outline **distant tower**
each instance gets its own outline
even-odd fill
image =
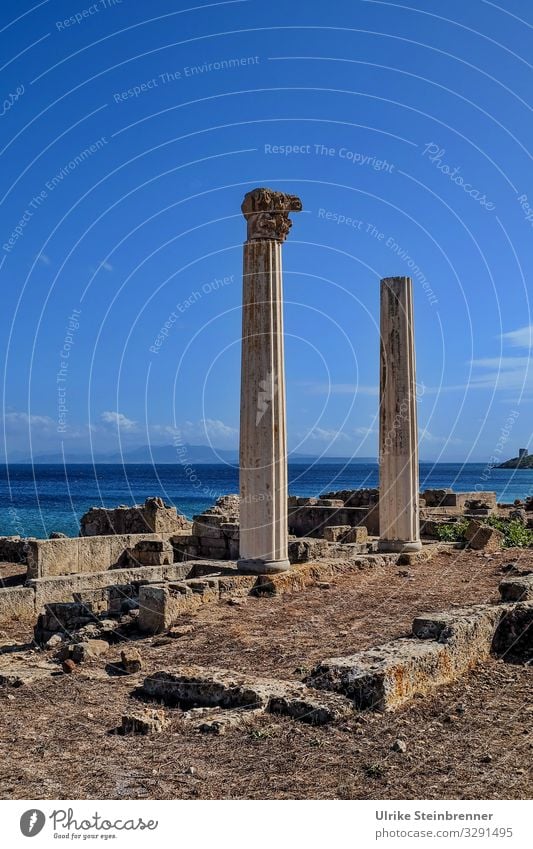
[[[522,459],[528,456],[528,449],[524,448],[520,448],[519,450],[519,454],[518,455],[519,459]]]

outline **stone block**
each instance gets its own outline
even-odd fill
[[[343,536],[342,541],[344,544],[351,543],[362,544],[367,542],[368,538],[368,529],[364,526],[354,526],[356,527],[349,528]]]
[[[105,640],[97,639],[89,639],[84,641],[70,644],[63,647],[60,653],[60,660],[64,661],[71,660],[76,664],[83,663],[87,661],[96,659],[105,654],[109,649],[109,645]]]
[[[148,584],[139,588],[139,606],[138,627],[142,632],[156,634],[166,631],[182,615],[192,613],[198,606],[207,601],[213,601],[219,596],[212,593],[203,594],[190,592],[183,592],[176,586]]]
[[[125,648],[121,652],[121,660],[124,671],[128,674],[133,674],[139,672],[142,668],[142,659],[140,653],[136,648],[130,646]]]
[[[214,667],[205,668],[193,666],[179,667],[173,672],[160,671],[146,678],[143,684],[143,690],[146,695],[172,705],[179,705],[184,708],[197,706],[204,707],[219,707],[225,710],[256,710],[285,715],[310,724],[321,725],[351,714],[351,707],[345,699],[329,694],[319,694],[298,682],[282,681],[274,679],[258,678]]]
[[[337,526],[331,525],[324,528],[324,539],[331,542],[338,542],[342,541],[344,536],[350,531],[350,525],[341,525]]]
[[[533,603],[520,603],[510,607],[506,614],[501,618],[493,640],[492,650],[505,659],[530,663],[533,659]]]
[[[35,592],[33,589],[24,587],[16,587],[12,588],[0,588],[0,623],[15,620],[34,622],[35,617]]]
[[[143,540],[138,542],[133,549],[129,549],[129,559],[132,565],[151,566],[159,566],[168,565],[172,563],[174,559],[174,550],[172,545],[169,541],[161,539],[155,539],[151,540]]]
[[[340,693],[352,700],[359,710],[392,711],[418,694],[423,695],[430,693],[436,686],[450,682],[489,656],[496,628],[505,610],[500,606],[480,605],[468,609],[446,611],[440,614],[429,614],[418,617],[413,624],[414,638],[404,638],[346,657],[326,659],[316,666],[307,680],[308,685]]]
[[[504,534],[496,529],[473,520],[469,523],[465,533],[465,537],[469,548],[476,550],[483,550],[487,552],[492,552],[500,550],[503,546]]]
[[[45,576],[52,576],[62,574],[74,574],[79,571],[78,556],[78,539],[34,540],[27,540],[27,552],[28,578],[37,578]]]
[[[121,725],[120,732],[125,735],[130,734],[135,734],[146,735],[154,733],[159,733],[166,729],[169,725],[169,720],[165,718],[161,712],[151,711],[134,714],[124,714],[121,719]]]
[[[533,574],[523,575],[524,576],[510,577],[506,578],[500,582],[499,587],[500,596],[503,602],[526,601],[533,601]]]

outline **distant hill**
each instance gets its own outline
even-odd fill
[[[69,464],[191,464],[222,464],[238,465],[239,455],[237,449],[225,449],[213,448],[207,445],[198,445],[184,444],[180,446],[168,445],[147,445],[112,453],[74,453],[66,452],[65,457],[59,452],[38,454],[33,457],[18,457],[12,461],[18,463],[51,464],[61,464],[65,461]],[[376,464],[377,460],[372,457],[318,457],[306,454],[290,454],[289,463],[345,464],[350,463]]]
[[[496,468],[505,469],[533,469],[533,454],[527,454],[526,456],[513,458],[503,463],[496,466]]]

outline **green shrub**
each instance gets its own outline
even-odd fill
[[[500,531],[504,534],[504,538],[503,543],[504,547],[526,547],[533,546],[533,531],[524,526],[520,521],[491,516],[484,519],[482,523],[490,526]],[[455,523],[443,524],[437,528],[437,533],[439,540],[446,542],[461,542],[465,540],[464,535],[470,520],[464,520]]]
[[[527,547],[533,545],[533,531],[524,526],[521,522],[515,519],[510,520],[496,517],[488,517],[485,523],[505,534],[503,543],[505,547]]]
[[[454,522],[456,523],[443,524],[437,527],[437,535],[440,541],[449,542],[459,542],[464,541],[464,535],[469,522],[465,520],[466,521]]]

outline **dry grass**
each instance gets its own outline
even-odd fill
[[[123,713],[140,706],[133,692],[143,676],[114,677],[107,674],[105,664],[119,659],[120,645],[110,647],[109,655],[70,676],[45,672],[32,683],[0,695],[0,794],[5,798],[529,798],[531,794],[532,718],[531,669],[491,660],[465,678],[388,716],[365,714],[330,727],[314,728],[287,719],[264,715],[217,738],[184,727],[178,710],[165,709],[173,718],[171,731],[145,738],[111,734]],[[191,622],[193,633],[159,646],[157,638],[138,641],[147,673],[183,662],[214,665],[295,679],[323,657],[349,653],[407,633],[413,616],[425,611],[495,599],[504,564],[518,559],[520,567],[533,568],[531,553],[509,551],[489,558],[456,550],[409,569],[411,577],[402,576],[397,566],[341,577],[327,589],[314,588],[289,596],[248,600],[244,606],[206,606]],[[391,750],[397,737],[408,742],[405,755]],[[30,653],[19,657],[27,665],[43,658]],[[0,658],[0,667],[19,656],[9,653]],[[12,636],[25,637],[20,628]]]

